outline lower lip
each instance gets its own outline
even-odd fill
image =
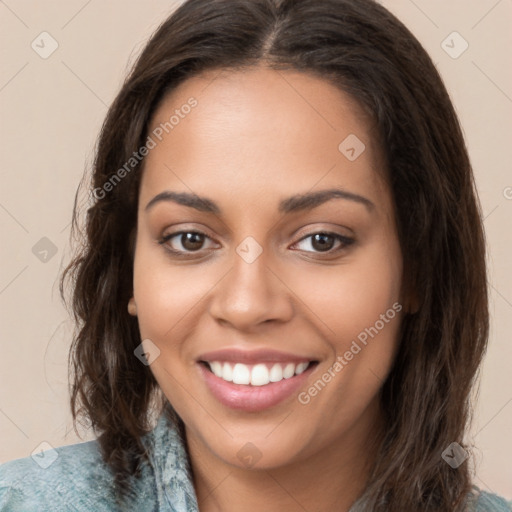
[[[217,399],[222,404],[233,409],[241,410],[249,412],[256,412],[269,408],[278,404],[297,392],[304,383],[316,365],[312,364],[302,373],[281,381],[261,386],[241,385],[228,382],[217,376],[207,369],[204,364],[198,362],[199,370],[210,391]]]

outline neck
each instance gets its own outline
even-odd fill
[[[347,512],[364,491],[383,431],[380,412],[378,406],[368,408],[364,415],[354,424],[350,430],[325,446],[311,457],[277,467],[262,469],[249,469],[237,467],[226,463],[214,454],[195,436],[187,429],[187,443],[194,476],[194,481],[200,512],[233,512],[243,510],[247,512],[276,512],[304,510],[318,512],[329,512],[333,510]]]

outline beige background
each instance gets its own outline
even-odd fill
[[[58,296],[57,277],[70,256],[69,235],[73,198],[84,168],[90,163],[101,122],[122,81],[128,67],[154,29],[178,3],[168,1],[76,0],[70,1],[0,0],[0,117],[1,165],[0,218],[2,233],[0,272],[1,349],[0,368],[0,462],[29,455],[44,441],[55,447],[80,441],[72,429],[68,404],[66,356],[73,326]],[[426,47],[444,78],[462,122],[483,207],[489,250],[489,279],[491,294],[492,327],[490,345],[482,371],[482,382],[472,436],[478,448],[476,484],[512,499],[512,373],[510,369],[512,358],[512,283],[510,260],[512,245],[512,177],[511,172],[512,76],[510,63],[512,0],[385,0],[381,1],[404,22]],[[441,45],[451,32],[457,31],[470,46],[457,58],[452,58]],[[32,41],[41,46],[39,34],[46,30],[59,44],[57,50],[45,60],[31,48]],[[463,40],[455,38],[450,52],[462,49]],[[57,252],[44,254],[40,250],[54,246]],[[45,49],[50,49],[50,39],[46,39]]]

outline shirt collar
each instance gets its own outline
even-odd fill
[[[157,493],[160,509],[175,512],[198,512],[198,503],[193,483],[187,454],[184,442],[176,426],[171,418],[171,413],[165,408],[151,434],[150,439],[152,446],[148,454],[155,472]]]

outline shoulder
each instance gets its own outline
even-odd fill
[[[504,498],[489,492],[481,490],[475,486],[468,499],[468,503],[467,512],[512,512],[512,501],[508,501]]]
[[[46,450],[25,458],[17,459],[0,465],[0,511],[62,511],[66,510],[87,511],[91,510],[102,511],[112,510],[112,505],[115,501],[113,490],[113,475],[102,459],[98,441],[95,440]]]
[[[151,512],[167,510],[186,511],[198,510],[197,504],[191,477],[187,469],[185,447],[173,425],[166,415],[162,415],[155,427],[140,439],[147,449],[148,460],[141,464],[140,473],[128,483],[128,494],[122,506],[117,504],[113,472],[103,459],[98,440],[54,448],[0,465],[0,512],[91,512],[111,512],[115,510],[135,510],[139,512]]]

